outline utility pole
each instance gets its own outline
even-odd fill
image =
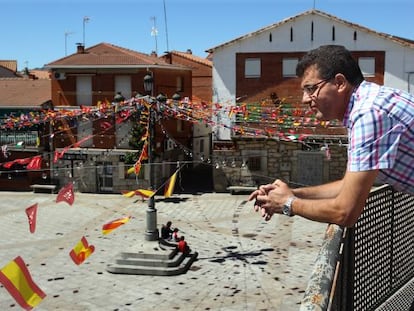
[[[169,52],[169,48],[168,31],[167,18],[166,7],[165,0],[163,0],[164,8],[164,18],[165,24],[166,40],[166,51]]]

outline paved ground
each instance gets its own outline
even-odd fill
[[[157,197],[156,205],[159,226],[169,220],[182,231],[191,248],[199,253],[199,257],[186,274],[168,277],[162,276],[124,275],[107,273],[106,267],[119,252],[156,248],[157,244],[145,241],[146,215],[146,203],[136,198],[126,198],[120,195],[75,194],[75,202],[72,207],[63,202],[55,203],[56,195],[8,192],[0,192],[0,268],[19,255],[24,259],[35,282],[47,295],[36,310],[180,310],[298,310],[315,259],[321,245],[326,225],[312,222],[296,217],[276,216],[269,222],[265,222],[253,211],[251,202],[245,203],[246,195],[236,195],[211,193],[200,195],[178,195],[167,201]],[[83,235],[95,246],[95,252],[80,266],[74,265],[68,253]],[[129,222],[106,236],[102,235],[101,228],[104,223],[128,215],[134,216]],[[5,289],[0,287],[0,310],[22,310]],[[25,208],[38,202],[37,227],[35,234],[30,234]]]

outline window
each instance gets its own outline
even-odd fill
[[[249,58],[245,60],[245,78],[259,78],[261,75],[261,62],[260,58]]]
[[[80,105],[89,106],[93,105],[92,100],[92,77],[90,76],[79,76],[77,77],[76,78],[76,95],[77,105],[80,106]]]
[[[264,173],[267,168],[267,150],[241,150],[242,159],[247,165],[247,169],[248,167],[249,171],[260,172]]]
[[[164,140],[164,151],[169,151],[175,149],[175,143],[172,139],[168,138],[169,139]]]
[[[204,151],[204,139],[200,139],[199,144],[200,142],[199,151],[201,155]]]
[[[181,76],[180,76],[176,78],[176,91],[178,92],[182,92],[185,90],[183,89],[184,83],[184,78]]]
[[[375,76],[375,57],[360,57],[358,60],[359,65],[364,76],[367,77],[371,77]]]
[[[114,87],[115,93],[119,92],[126,98],[130,98],[132,93],[131,90],[131,77],[126,75],[123,75],[119,76],[115,76],[115,83]]]
[[[282,67],[283,73],[283,77],[296,77],[296,66],[298,62],[298,59],[296,58],[284,58],[283,61]]]
[[[259,156],[248,157],[248,167],[250,171],[261,171],[261,157]]]
[[[177,120],[177,132],[181,132],[183,131],[183,127],[184,121],[182,120]]]

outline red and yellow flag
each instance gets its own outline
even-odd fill
[[[127,190],[123,190],[121,191],[122,195],[129,198],[135,196],[135,195],[139,195],[144,198],[148,198],[153,196],[155,193],[154,191],[145,189],[139,189],[130,191]]]
[[[34,282],[27,268],[25,263],[22,258],[19,256],[10,262],[4,267],[0,271],[0,281],[20,306],[26,310],[31,310],[39,304],[43,299],[46,295]]]
[[[154,191],[145,189],[137,189],[136,191],[135,189],[135,194],[140,196],[144,198],[148,198],[152,197],[155,193]]]
[[[79,265],[82,263],[94,252],[95,248],[93,245],[89,245],[88,242],[84,236],[82,238],[70,252],[69,254],[75,264]]]
[[[121,192],[123,196],[130,198],[131,197],[135,196],[135,190],[130,191],[126,190],[122,190]]]
[[[120,226],[128,222],[131,218],[131,216],[127,216],[127,217],[120,218],[112,221],[103,225],[102,228],[102,233],[105,235],[111,232]]]
[[[169,197],[172,195],[175,187],[176,178],[177,174],[177,170],[169,179],[166,184],[165,186],[164,193],[164,197],[168,198]]]

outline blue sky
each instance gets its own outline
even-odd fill
[[[414,20],[412,16],[414,9],[414,1],[410,0],[0,0],[2,15],[0,22],[0,60],[17,60],[19,71],[27,66],[31,69],[36,68],[76,52],[76,43],[83,42],[84,32],[86,48],[102,42],[106,42],[148,54],[157,49],[159,56],[168,50],[184,51],[190,48],[196,56],[206,57],[206,50],[243,35],[312,9],[314,5],[317,9],[354,23],[382,32],[414,40]],[[150,35],[155,24],[158,32],[156,37]],[[85,16],[90,19],[84,23]]]

